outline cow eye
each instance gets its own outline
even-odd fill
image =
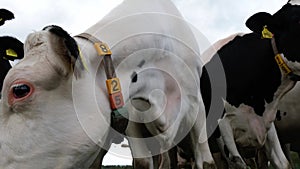
[[[16,84],[18,85],[14,85],[12,88],[12,92],[14,96],[14,97],[18,99],[18,98],[22,98],[28,95],[29,94],[31,89],[28,85],[24,84]]]

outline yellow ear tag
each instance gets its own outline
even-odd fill
[[[7,49],[6,51],[6,55],[13,57],[18,57],[16,52],[15,51],[11,49]]]
[[[262,38],[265,38],[270,39],[274,36],[273,35],[267,28],[267,26],[264,26],[262,33]]]
[[[4,20],[2,19],[4,18],[0,18],[0,21]]]

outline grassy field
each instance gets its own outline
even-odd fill
[[[294,162],[295,167],[296,169],[300,169],[300,160],[297,153],[292,152],[291,156],[292,154],[292,159]],[[270,169],[273,169],[273,167],[270,167]]]

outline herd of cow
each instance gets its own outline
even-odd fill
[[[219,41],[210,48],[215,52],[205,52],[207,60],[203,61],[195,35],[178,10],[170,0],[125,0],[100,21],[80,35],[72,37],[59,26],[51,25],[29,35],[24,44],[14,37],[0,36],[0,74],[1,86],[0,117],[0,168],[7,169],[82,169],[87,168],[92,169],[101,168],[102,160],[112,143],[127,139],[132,153],[134,169],[154,169],[181,168],[182,162],[198,169],[222,168],[241,169],[253,168],[266,169],[271,165],[277,169],[290,169],[295,168],[290,157],[290,151],[300,152],[300,138],[296,132],[300,130],[299,119],[300,103],[298,99],[300,95],[300,87],[297,82],[300,78],[300,4],[300,0],[290,0],[273,15],[265,12],[256,13],[246,21],[246,26],[253,32],[242,35],[236,35]],[[0,24],[4,25],[5,21],[13,19],[14,15],[6,9],[0,9]],[[118,118],[125,119],[125,128],[117,131],[116,112],[120,112]],[[127,112],[123,115],[119,105],[124,106]],[[17,64],[11,67],[10,62],[19,59]],[[111,48],[112,56],[106,46],[102,41]],[[108,67],[111,56],[113,65]],[[253,164],[250,159],[256,159]]]

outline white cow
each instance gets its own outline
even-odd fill
[[[256,149],[260,149],[264,146],[271,146],[269,145],[265,145],[268,136],[270,140],[270,134],[268,135],[268,132],[276,133],[273,122],[275,121],[277,110],[281,100],[283,96],[293,88],[296,82],[285,78],[275,94],[272,102],[268,104],[266,102],[265,110],[262,116],[257,115],[252,107],[247,105],[241,104],[238,108],[229,104],[225,100],[225,108],[226,112],[223,118],[219,120],[219,126],[221,133],[222,137],[221,138],[228,150],[231,157],[236,157],[234,158],[243,164],[238,164],[247,168],[246,164],[243,159],[239,152],[237,147],[241,148]],[[274,137],[272,141],[276,142],[279,139]],[[268,153],[269,157],[272,156]],[[278,143],[273,145],[279,145]],[[269,147],[266,148],[270,149]]]
[[[110,120],[111,110],[105,83],[106,78],[102,58],[97,53],[92,42],[81,37],[71,38],[68,33],[58,26],[50,26],[29,35],[25,43],[25,58],[12,68],[4,83],[0,117],[0,168],[6,169],[19,168],[25,169],[60,168],[87,168],[91,166],[97,157],[101,160],[110,143],[109,132],[116,132],[110,128]],[[198,48],[191,31],[172,2],[168,0],[126,0],[113,10],[99,22],[85,31],[98,39],[107,43],[112,49],[112,56],[117,75],[120,79],[123,94],[130,120],[126,132],[134,160],[134,168],[155,168],[151,157],[165,152],[174,146],[184,137],[189,134],[197,168],[201,169],[204,165],[214,167],[214,162],[208,147],[205,124],[205,112],[199,88],[199,79],[201,72],[201,65]],[[163,166],[169,167],[170,161],[165,160]],[[80,59],[75,63],[76,57]]]
[[[291,150],[299,153],[300,151],[300,137],[296,134],[294,134],[300,130],[299,120],[300,118],[299,112],[300,110],[300,105],[298,99],[300,95],[300,85],[298,82],[295,87],[283,97],[279,105],[278,110],[277,118],[275,122],[276,129],[278,133],[278,136],[282,145],[285,144],[291,144]],[[289,154],[285,154],[288,156],[289,158]]]

